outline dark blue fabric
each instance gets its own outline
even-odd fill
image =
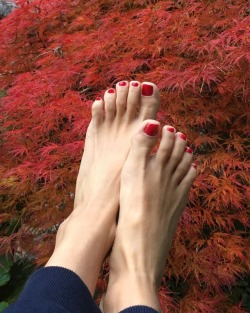
[[[4,313],[81,313],[102,313],[95,303],[87,287],[75,273],[67,269],[60,267],[45,267],[34,272],[28,280],[20,296],[16,302],[6,309],[5,308]],[[124,310],[120,313],[158,313],[154,310],[144,306],[134,306]]]
[[[126,309],[121,311],[120,313],[159,313],[159,312],[149,307],[145,306],[131,306],[133,307],[126,308]]]

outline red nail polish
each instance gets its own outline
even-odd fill
[[[134,87],[138,87],[140,85],[136,82],[132,82],[131,85]]]
[[[103,99],[101,97],[97,97],[95,100],[98,101]]]
[[[167,127],[167,130],[173,133],[175,132],[175,129],[172,127]]]
[[[192,166],[196,169],[197,168],[197,164],[193,163],[192,162]]]
[[[180,138],[186,141],[186,135],[185,135],[181,133],[179,135]]]
[[[110,88],[110,90],[109,88],[107,92],[110,93],[115,93],[115,90],[112,88]]]
[[[192,150],[190,147],[186,147],[185,150],[187,152],[191,154],[192,154],[193,151]]]
[[[152,96],[153,94],[153,87],[152,85],[144,84],[142,86],[142,95],[145,96]]]
[[[119,86],[126,86],[128,84],[124,81],[120,81],[122,82],[119,82]]]
[[[153,136],[157,135],[159,128],[159,124],[149,124],[151,123],[147,124],[145,128],[144,127],[144,131],[147,135],[151,136]]]

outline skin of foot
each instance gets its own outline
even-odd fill
[[[143,305],[151,307],[158,311],[161,311],[158,299],[158,292],[164,271],[166,260],[179,219],[186,205],[189,193],[196,176],[196,166],[192,161],[192,151],[187,145],[186,136],[170,126],[164,126],[162,130],[162,138],[157,153],[151,156],[151,152],[157,141],[159,132],[159,122],[152,120],[142,122],[140,129],[133,139],[131,149],[122,171],[121,178],[119,219],[116,231],[116,235],[110,259],[110,272],[108,288],[103,303],[103,309],[105,313],[116,313],[133,305]]]
[[[157,86],[149,82],[140,83],[136,81],[129,82],[123,81],[116,84],[116,88],[111,88],[106,91],[103,99],[99,97],[95,100],[92,106],[92,119],[87,131],[84,150],[76,185],[74,209],[71,214],[60,226],[56,238],[55,249],[46,266],[60,266],[70,269],[79,275],[93,294],[102,263],[105,257],[110,250],[114,240],[119,203],[120,175],[131,145],[131,138],[139,129],[141,122],[149,118],[155,118],[160,104],[160,98]]]

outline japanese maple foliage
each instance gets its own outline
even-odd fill
[[[250,61],[249,38],[250,19],[248,1],[214,0],[125,1],[97,0],[82,1],[51,0],[20,1],[16,4],[20,7],[0,21],[0,91],[5,96],[0,98],[0,150],[0,191],[1,253],[32,255],[38,265],[44,264],[53,250],[56,230],[59,224],[72,210],[76,178],[83,149],[86,130],[90,119],[90,109],[93,99],[120,80],[152,81],[160,87],[163,102],[158,118],[163,124],[171,124],[187,135],[194,152],[199,174],[192,190],[189,203],[181,219],[166,267],[160,298],[164,312],[198,313],[245,312],[243,301],[234,302],[230,296],[230,290],[249,273],[249,218],[247,204],[249,200],[247,150],[249,130]],[[100,278],[98,288],[103,283]]]

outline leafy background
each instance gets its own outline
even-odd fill
[[[249,142],[249,109],[250,73],[249,28],[250,22],[248,0],[226,0],[115,1],[103,0],[75,1],[57,0],[29,1],[19,0],[17,9],[0,22],[0,224],[0,304],[1,310],[15,299],[27,278],[35,268],[43,265],[49,257],[53,249],[56,231],[60,222],[72,211],[75,183],[84,144],[85,133],[90,119],[90,107],[93,99],[120,80],[154,81],[161,90],[162,104],[158,119],[164,124],[170,124],[187,134],[198,165],[199,174],[191,194],[189,203],[183,215],[168,259],[160,293],[163,312],[206,313],[226,312],[233,313],[242,313],[250,310],[249,237],[249,164],[248,160]],[[104,264],[97,287],[98,302],[108,277],[108,265]]]

